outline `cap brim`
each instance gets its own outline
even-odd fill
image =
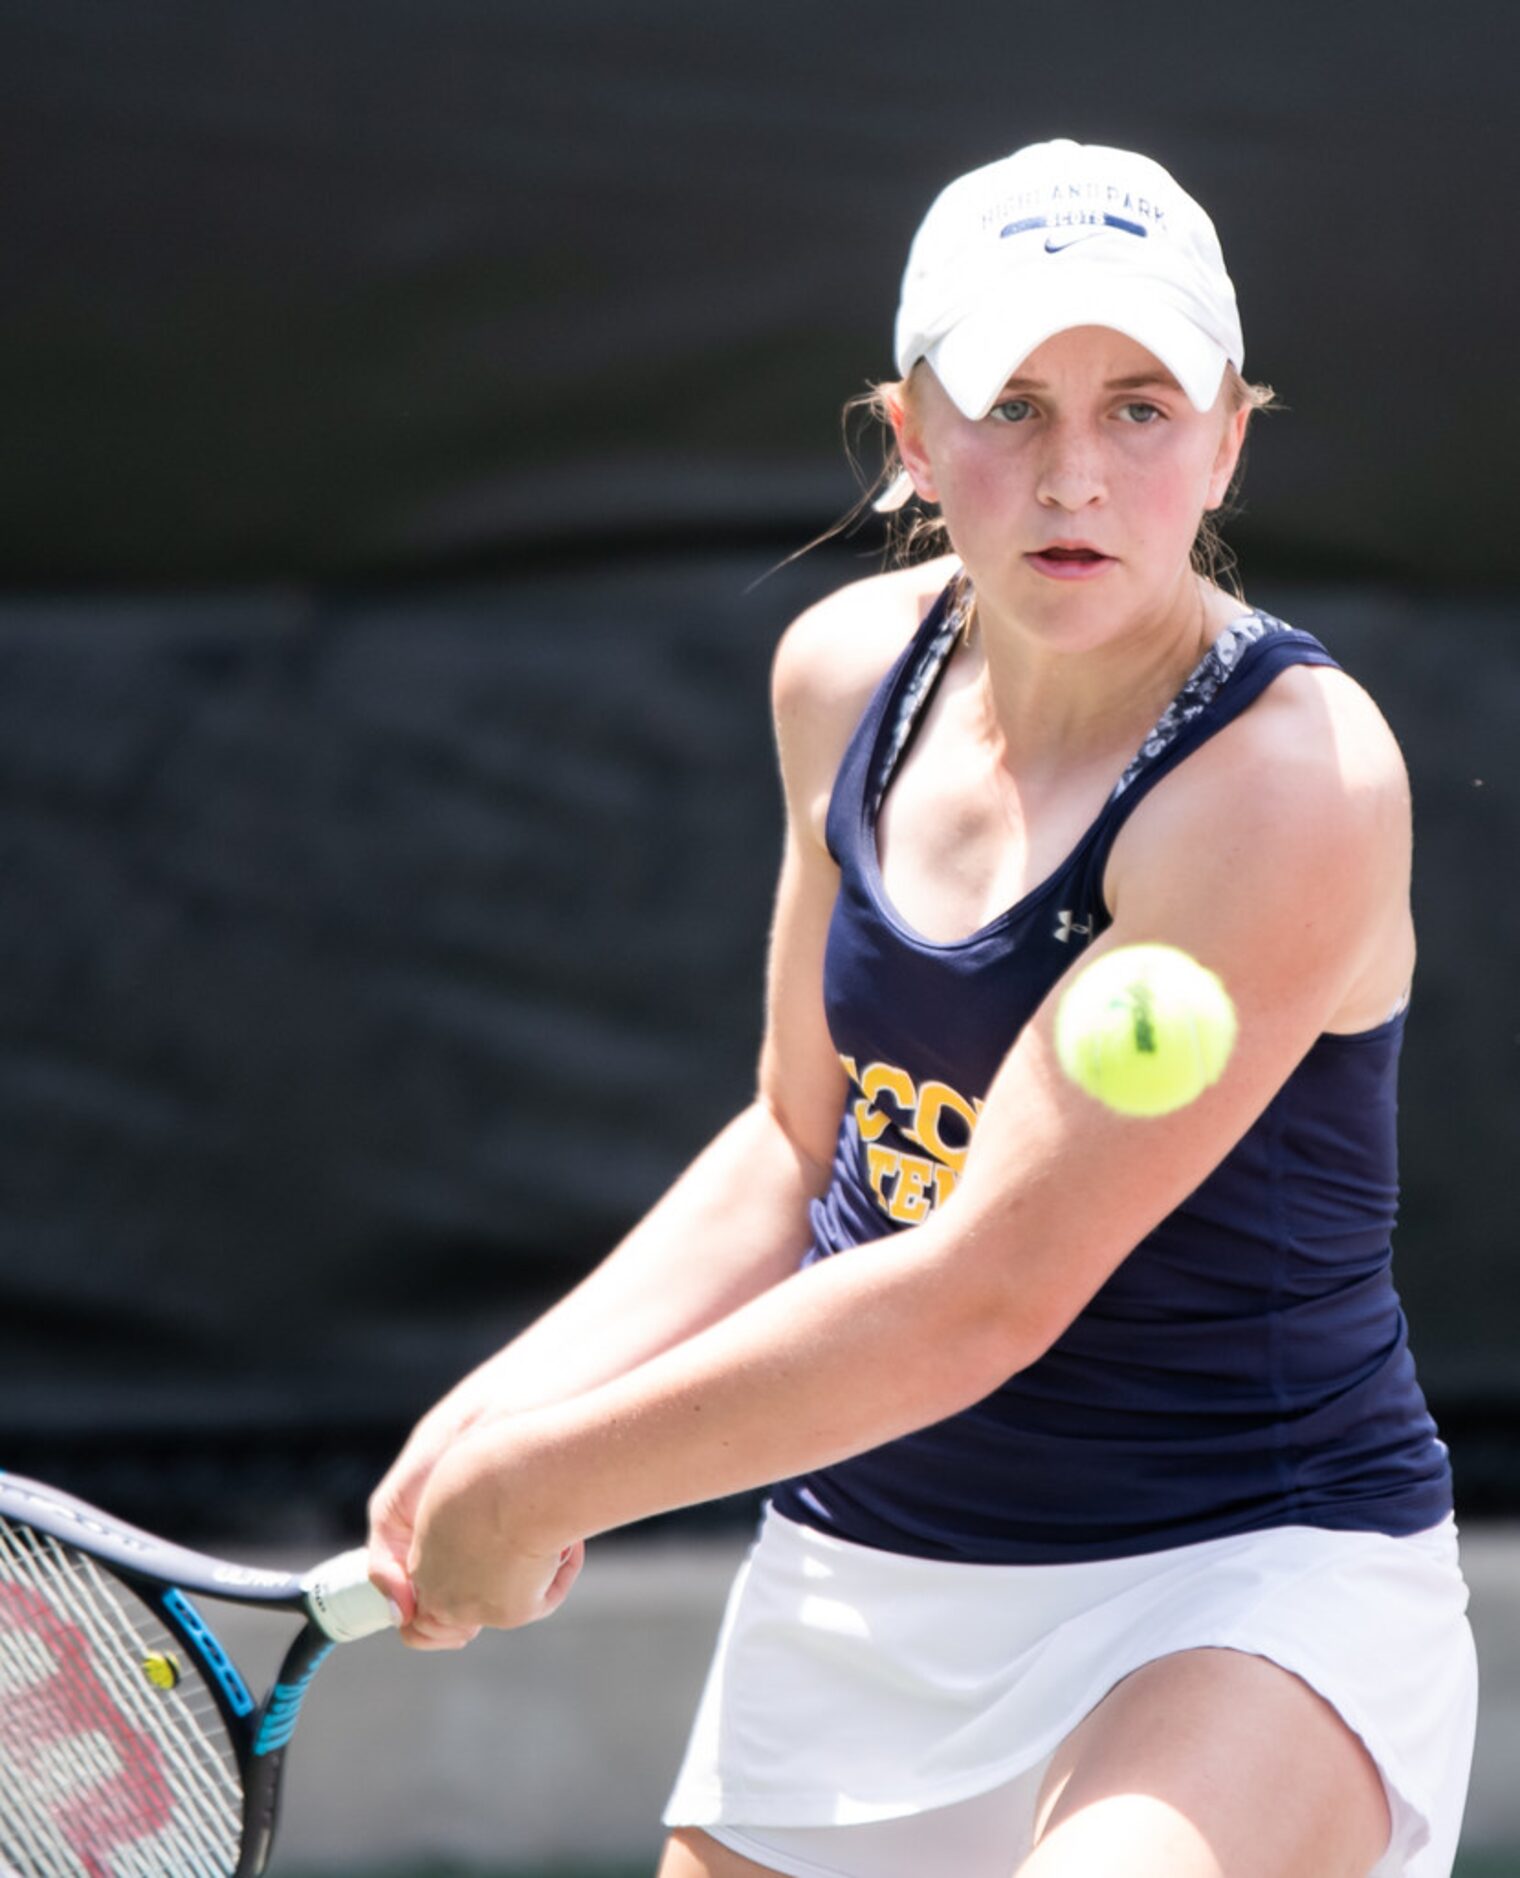
[[[1037,347],[1058,333],[1080,326],[1100,326],[1120,332],[1151,352],[1179,384],[1191,403],[1201,411],[1211,410],[1218,396],[1229,353],[1146,279],[1115,281],[1094,278],[1032,293],[1029,281],[1011,283],[1008,292],[988,297],[922,353],[953,402],[971,420],[987,416],[1007,381]]]

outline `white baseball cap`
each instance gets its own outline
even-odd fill
[[[1075,326],[1097,325],[1126,334],[1161,360],[1196,408],[1208,411],[1216,401],[1227,361],[1243,367],[1243,339],[1234,292],[1213,223],[1160,164],[1135,153],[1059,140],[1029,146],[953,181],[935,200],[914,238],[903,282],[896,328],[896,363],[904,377],[922,358],[966,417],[978,420],[989,412],[1010,375],[1044,340]]]

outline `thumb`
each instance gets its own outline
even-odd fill
[[[396,1615],[398,1627],[405,1627],[413,1621],[417,1607],[416,1594],[405,1568],[379,1539],[372,1539],[368,1551],[368,1570],[371,1581],[386,1596]]]

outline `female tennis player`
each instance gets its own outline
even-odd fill
[[[734,1592],[670,1811],[662,1878],[781,1873],[803,1878],[1204,1878],[1434,1878],[1451,1870],[1471,1752],[1476,1684],[1444,1451],[1418,1389],[1390,1271],[1396,1063],[1413,967],[1407,777],[1384,719],[1315,639],[1240,601],[1198,569],[1197,542],[1231,487],[1252,409],[1234,293],[1208,216],[1147,158],[1063,142],[1034,146],[955,181],[932,206],[911,250],[897,326],[898,380],[883,391],[907,488],[944,524],[941,558],[850,585],[797,620],[779,648],[773,686],[787,815],[757,1095],[592,1278],[427,1416],[373,1500],[373,1569],[424,1648],[545,1616],[567,1594],[588,1536],[666,1509],[769,1484],[769,1510]],[[1145,1121],[1115,1115],[1063,1077],[1051,1046],[1056,999],[1081,965],[1127,941],[1169,941],[1221,974],[1237,1005],[1240,1039],[1222,1079],[1184,1110]]]

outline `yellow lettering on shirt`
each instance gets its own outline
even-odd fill
[[[919,1090],[914,1131],[917,1139],[937,1161],[958,1173],[963,1169],[971,1137],[976,1125],[977,1115],[971,1104],[946,1083],[930,1080]],[[941,1130],[942,1121],[947,1111],[959,1118],[965,1140],[959,1145],[946,1141]]]
[[[929,1079],[920,1087],[904,1069],[877,1061],[860,1070],[855,1058],[841,1055],[840,1061],[861,1097],[853,1104],[853,1115],[866,1155],[866,1175],[877,1206],[897,1224],[918,1224],[949,1197],[958,1183],[983,1104],[980,1098],[971,1101],[943,1081]],[[880,1139],[889,1127],[926,1150],[928,1159],[887,1146]]]
[[[888,1203],[884,1189],[887,1179],[895,1177],[900,1157],[895,1150],[874,1145],[867,1148],[868,1176],[872,1190],[879,1205],[886,1211]]]
[[[934,1175],[934,1163],[919,1156],[900,1155],[898,1176],[887,1206],[889,1217],[901,1224],[919,1224],[928,1216],[932,1201],[925,1191]]]
[[[912,1080],[905,1071],[880,1063],[870,1064],[858,1080],[864,1099],[855,1104],[855,1116],[862,1140],[868,1142],[876,1140],[893,1119],[875,1105],[883,1094],[890,1094],[902,1119],[901,1127],[909,1128],[916,1101],[916,1091]]]

